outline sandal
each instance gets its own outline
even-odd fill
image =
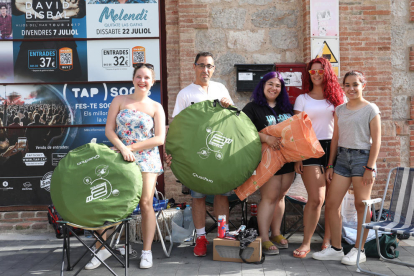
[[[321,247],[321,250],[324,250],[330,247],[332,245],[329,243],[323,243]]]
[[[286,240],[287,242],[287,240],[284,236],[280,234],[280,235],[275,236],[271,238],[271,240],[278,248],[287,249],[288,247],[288,243],[284,244],[281,243],[282,240]]]
[[[306,250],[300,251],[296,249],[296,250],[293,251],[293,257],[298,258],[305,258],[310,251],[311,250],[304,251]],[[295,253],[296,252],[298,253]]]
[[[262,246],[263,254],[268,255],[275,255],[279,254],[279,250],[278,248],[274,249],[270,249],[270,247],[275,246],[271,241],[264,241],[266,242],[262,242]]]

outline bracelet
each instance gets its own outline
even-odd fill
[[[331,164],[328,164],[326,167],[326,169],[334,168],[335,167]]]
[[[375,172],[377,171],[373,168],[367,166],[363,166],[365,169],[373,172]]]

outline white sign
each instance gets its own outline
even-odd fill
[[[132,75],[134,70],[133,65],[137,63],[149,63],[154,65],[156,80],[160,80],[160,58],[159,39],[143,39],[141,40],[111,40],[99,41],[95,40],[87,42],[88,50],[88,81],[132,81],[133,76]]]
[[[159,37],[159,18],[158,3],[154,2],[155,3],[137,3],[115,4],[96,4],[90,3],[88,3],[86,9],[87,13],[87,38],[112,38],[116,37],[120,38],[131,37],[135,38],[144,37]]]
[[[285,86],[302,86],[302,73],[300,72],[281,72],[281,74],[285,83]]]
[[[45,153],[26,153],[23,159],[23,161],[26,165],[27,166],[44,166],[47,160],[47,157],[43,154]]]
[[[339,38],[311,38],[311,57],[312,59],[316,58],[321,57],[328,59],[332,65],[337,76],[339,76],[340,70],[340,65]]]
[[[238,73],[239,81],[252,81],[253,79],[253,73]]]
[[[330,1],[322,0],[311,0],[310,3],[311,32],[311,37],[339,37],[339,0],[328,0]]]

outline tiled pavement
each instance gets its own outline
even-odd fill
[[[266,261],[261,265],[254,265],[226,262],[217,262],[212,260],[212,242],[208,245],[209,254],[205,257],[199,258],[193,256],[193,247],[188,245],[174,246],[171,258],[166,258],[159,243],[153,243],[154,266],[152,269],[142,270],[138,268],[139,262],[137,258],[131,260],[129,275],[163,275],[167,276],[174,275],[178,276],[197,275],[255,276],[260,275],[272,276],[287,275],[313,275],[317,276],[332,275],[336,276],[349,275],[363,275],[356,272],[356,266],[345,266],[336,261],[317,261],[312,259],[310,253],[305,259],[297,259],[292,256],[293,250],[299,246],[301,234],[291,237],[289,249],[280,250],[280,255],[272,256],[266,256]],[[60,275],[62,241],[55,239],[53,234],[47,234],[40,236],[28,236],[5,234],[0,234],[0,276],[55,275]],[[390,275],[414,275],[414,269],[382,262],[377,259],[369,259],[362,267]],[[398,249],[400,253],[400,260],[414,262],[414,239],[401,241]],[[91,271],[82,271],[79,275],[111,275],[103,266]],[[114,258],[110,258],[107,263],[120,275],[124,275],[123,269]],[[73,242],[73,260],[82,250],[79,243]],[[311,253],[320,248],[321,240],[315,237]],[[142,244],[133,244],[133,249],[140,252]],[[63,275],[74,275],[73,271],[67,272]],[[207,238],[212,241],[213,235]]]

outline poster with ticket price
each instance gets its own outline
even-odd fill
[[[160,80],[160,58],[159,53],[160,49],[159,44],[159,39],[131,39],[127,40],[106,40],[105,43],[95,40],[87,42],[88,54],[88,64],[93,64],[93,66],[89,66],[88,75],[88,81],[128,81],[132,80],[132,75],[134,70],[133,66],[138,63],[149,63],[154,65],[155,77],[156,80]]]
[[[93,138],[97,138],[97,142],[112,146],[105,135],[105,125],[109,106],[114,98],[119,95],[126,95],[134,93],[134,86],[131,82],[112,84],[100,83],[50,85],[46,84],[28,85],[6,85],[6,93],[0,92],[0,110],[3,114],[6,128],[14,123],[14,118],[18,118],[17,128],[8,129],[5,137],[0,128],[0,191],[0,206],[27,205],[45,205],[50,204],[50,179],[54,169],[62,158],[64,158],[68,151],[90,142]],[[161,103],[160,83],[156,83],[151,89],[150,98]],[[29,113],[34,114],[33,118],[29,117]]]

